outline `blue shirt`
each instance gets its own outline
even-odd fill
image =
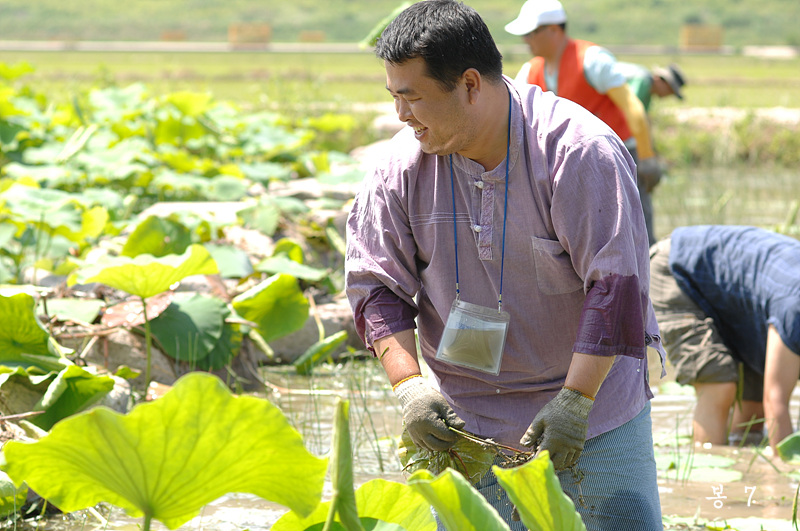
[[[767,327],[773,324],[786,345],[795,353],[800,354],[800,240],[754,227],[736,226],[696,226],[675,229],[671,235],[670,268],[680,287],[715,323],[723,339],[736,358],[763,375],[766,355]]]

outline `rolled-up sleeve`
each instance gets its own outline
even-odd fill
[[[418,311],[414,298],[420,287],[415,261],[416,249],[402,195],[391,189],[380,170],[369,172],[362,188],[355,200],[347,222],[347,248],[345,266],[346,293],[353,312],[356,330],[369,350],[374,351],[372,347],[375,340],[408,329],[415,328],[415,319]],[[395,186],[394,190],[402,190],[402,186]]]
[[[643,358],[646,353],[647,340],[649,264],[648,245],[642,209],[634,177],[634,162],[620,140],[615,135],[588,137],[585,145],[572,147],[564,156],[563,163],[555,174],[553,190],[553,222],[557,237],[570,255],[575,270],[584,282],[585,298],[573,351],[595,355],[622,355]]]

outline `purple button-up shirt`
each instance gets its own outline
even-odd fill
[[[648,297],[649,255],[644,221],[634,176],[635,164],[619,138],[602,122],[580,106],[534,87],[515,87],[506,79],[512,99],[507,216],[502,307],[511,317],[499,376],[437,361],[434,356],[455,294],[457,258],[461,300],[497,308],[501,275],[506,160],[489,172],[473,161],[454,153],[453,161],[458,258],[455,254],[453,207],[449,158],[423,153],[410,127],[399,133],[390,142],[380,163],[369,173],[349,215],[347,235],[346,288],[359,333],[370,348],[375,340],[417,326],[421,353],[447,399],[471,432],[515,447],[537,413],[562,387],[574,352],[617,357],[596,398],[589,417],[589,438],[620,426],[638,414],[651,394],[647,381],[647,345],[658,349],[663,358],[655,317]]]

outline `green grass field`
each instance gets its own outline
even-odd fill
[[[275,106],[310,103],[365,103],[389,101],[384,86],[384,73],[381,63],[368,51],[361,53],[232,53],[24,52],[0,52],[0,63],[11,64],[25,60],[37,69],[22,80],[53,97],[68,98],[77,91],[108,83],[125,84],[144,81],[155,94],[179,90],[209,91],[219,98],[258,106],[268,104]],[[710,107],[725,106],[747,108],[778,106],[800,108],[800,59],[763,59],[738,55],[682,54],[670,56],[618,55],[618,59],[648,65],[678,63],[687,75],[686,101],[680,102],[672,98],[657,103],[665,107],[679,106]],[[500,47],[505,57],[505,72],[512,76],[527,59],[525,55],[513,52],[519,47]]]

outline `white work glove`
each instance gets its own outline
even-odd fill
[[[555,469],[560,470],[570,468],[576,464],[584,447],[588,428],[588,416],[593,403],[593,399],[573,389],[564,387],[556,396],[541,409],[520,441],[523,446],[532,447],[534,451],[548,450]]]
[[[459,429],[463,428],[465,423],[453,410],[441,394],[432,388],[421,375],[417,375],[401,382],[395,386],[394,391],[402,406],[404,423],[413,443],[419,447],[432,451],[446,451],[456,442],[458,435],[449,429],[450,426]]]
[[[649,193],[658,185],[663,175],[663,169],[656,156],[638,161],[640,162],[637,165],[637,175],[638,183],[644,186],[645,190]]]

